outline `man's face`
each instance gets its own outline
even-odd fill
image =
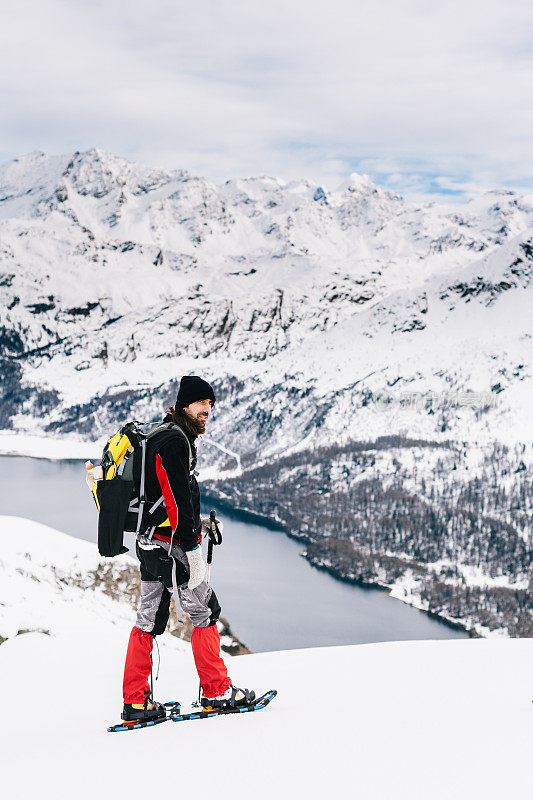
[[[183,409],[187,416],[196,421],[205,428],[209,416],[211,412],[213,403],[209,398],[208,399],[196,401],[190,404]]]

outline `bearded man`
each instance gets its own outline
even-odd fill
[[[210,384],[198,376],[182,376],[175,406],[169,406],[161,430],[149,438],[146,455],[146,495],[155,507],[164,502],[167,518],[155,527],[137,536],[136,551],[140,562],[141,592],[136,622],[130,634],[124,671],[123,692],[124,705],[122,719],[128,722],[155,719],[165,715],[164,707],[152,699],[148,681],[152,667],[151,656],[154,636],[164,633],[169,617],[171,593],[190,618],[194,627],[191,639],[193,655],[201,686],[201,704],[206,711],[244,706],[255,700],[255,692],[233,686],[220,652],[220,638],[216,625],[221,609],[214,591],[205,579],[206,570],[201,547],[202,535],[208,532],[210,520],[200,518],[200,494],[195,471],[197,461],[196,438],[204,433],[215,402],[215,394]],[[220,530],[223,524],[217,521]]]

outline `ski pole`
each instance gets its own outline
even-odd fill
[[[213,552],[213,546],[221,544],[222,540],[222,536],[216,522],[216,511],[212,509],[210,513],[210,522],[207,561],[207,575],[206,580],[209,585],[210,581],[211,567]]]
[[[211,567],[213,551],[213,542],[211,534],[213,523],[213,510],[211,510],[210,517],[210,529],[208,539],[207,569],[207,574],[206,581],[209,586],[210,583]]]
[[[216,511],[212,509],[210,513],[210,525],[208,539],[207,569],[206,582],[209,586],[210,580],[211,567],[213,552],[213,545],[222,543],[222,537],[220,532],[216,523]],[[202,689],[200,680],[199,685],[198,700],[193,703],[193,706],[197,707],[201,707],[201,695]]]

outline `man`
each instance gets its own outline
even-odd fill
[[[151,672],[151,655],[154,636],[164,633],[169,617],[171,592],[191,619],[194,627],[191,639],[192,650],[202,689],[201,703],[205,710],[211,710],[246,705],[255,698],[255,693],[234,687],[220,654],[220,639],[216,623],[221,611],[216,595],[205,579],[205,568],[201,547],[202,534],[208,531],[209,519],[200,520],[200,494],[194,471],[197,459],[195,439],[205,432],[207,422],[215,401],[215,394],[210,384],[197,376],[182,376],[175,407],[170,406],[163,421],[175,423],[181,430],[164,430],[149,438],[146,457],[146,493],[148,498],[155,501],[161,496],[168,517],[153,530],[138,537],[136,547],[141,573],[141,594],[136,623],[131,632],[127,651],[123,683],[124,705],[122,718],[127,721],[152,719],[164,715],[164,707],[150,698],[148,679]]]

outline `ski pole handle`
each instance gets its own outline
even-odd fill
[[[216,514],[216,510],[211,510],[210,515],[210,529],[209,536],[210,540],[212,540],[214,545],[220,545],[222,542],[222,535],[220,530],[217,524]]]
[[[210,520],[208,548],[207,563],[209,566],[212,562],[213,546],[221,544],[222,540],[222,536],[218,527],[216,520],[216,511],[211,509],[210,516]]]
[[[213,539],[213,529],[215,522],[216,512],[213,510],[211,510],[210,515],[210,523],[208,547],[207,564],[212,564],[213,544],[214,544]]]

